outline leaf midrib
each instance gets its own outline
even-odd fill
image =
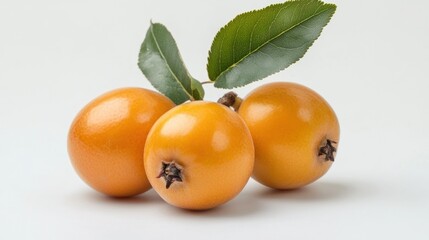
[[[270,39],[262,44],[254,50],[250,52],[244,56],[239,60],[236,62],[232,64],[226,69],[219,74],[214,81],[215,81],[226,72],[227,72],[234,67],[241,63],[245,59],[256,52],[260,49],[264,47],[270,42],[274,39],[278,38],[279,37],[285,33],[296,27],[301,24],[311,19],[312,18],[317,16],[331,9],[329,8],[327,8],[327,9],[320,12],[307,18],[306,18],[302,21],[298,23],[283,31],[279,34]],[[326,4],[326,6],[334,6],[331,4]]]
[[[186,89],[180,81],[176,75],[170,67],[169,63],[167,62],[166,58],[163,53],[160,47],[153,31],[153,25],[151,25],[151,29],[150,27],[152,37],[153,37],[155,43],[158,50],[158,51],[162,57],[162,58],[166,65],[169,71],[176,81],[185,91],[184,91],[189,98],[189,99],[193,99],[192,95],[189,94]]]

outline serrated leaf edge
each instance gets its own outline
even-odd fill
[[[194,97],[188,92],[179,79],[174,72],[173,72],[168,63],[166,60],[166,58],[161,50],[160,45],[159,47],[158,41],[153,31],[153,26],[156,24],[160,25],[165,28],[165,30],[169,32],[172,37],[171,31],[170,33],[166,26],[160,23],[152,23],[154,22],[150,21],[150,27],[151,35],[162,58],[169,71],[174,78],[179,84],[182,88],[190,100],[194,100]],[[187,76],[191,79],[190,86],[192,86],[192,79],[194,79],[190,74],[187,69],[185,65],[179,50],[178,50],[178,54],[181,62],[182,62],[184,67],[186,71]],[[174,38],[173,40],[177,48],[178,49],[177,43],[176,42]]]
[[[273,40],[277,38],[286,32],[309,20],[314,17],[319,15],[331,9],[327,9],[322,11],[315,15],[313,15],[298,23],[272,38],[270,40],[246,55],[238,61],[230,66],[225,70],[218,75],[215,80],[210,79],[210,81],[214,82],[214,86],[217,88],[226,89],[232,89],[242,87],[249,84],[263,79],[286,69],[287,67],[284,68],[272,73],[265,77],[260,78],[248,83],[238,85],[231,88],[223,87],[218,86],[216,81],[221,76],[240,63],[246,58]],[[330,21],[334,14],[336,10],[336,4],[327,3],[317,0],[316,1],[324,4],[321,6],[331,6],[334,10],[332,14],[329,18],[326,24],[322,27],[322,31],[320,33],[317,37],[304,53],[304,55],[289,65],[289,66],[299,61],[305,54],[308,50],[320,36],[324,29]],[[277,5],[281,5],[285,3],[279,4],[273,4],[268,6],[261,9],[249,11],[238,15],[226,25],[220,29],[216,35],[218,38],[218,34],[230,25],[235,20],[242,15],[254,12],[261,11],[266,10],[264,9]],[[289,2],[298,2],[302,0],[300,0],[286,1]],[[209,53],[208,61],[210,61],[211,49]],[[214,43],[216,39],[212,42]],[[208,69],[208,63],[207,66]]]

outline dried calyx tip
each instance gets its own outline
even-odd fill
[[[224,105],[228,107],[232,107],[237,112],[241,104],[242,100],[235,92],[231,91],[223,95],[217,102]]]
[[[320,147],[318,155],[319,156],[325,155],[324,160],[327,161],[332,161],[332,163],[335,159],[335,157],[334,155],[337,150],[336,147],[333,146],[333,144],[337,144],[338,143],[329,139],[326,139],[325,143]]]
[[[162,162],[162,167],[160,172],[157,178],[159,178],[163,177],[166,182],[166,188],[168,189],[174,181],[182,182],[183,178],[182,177],[182,169],[183,168],[179,167],[174,161],[169,163],[165,162]]]

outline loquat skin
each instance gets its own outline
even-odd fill
[[[145,148],[144,161],[147,176],[153,188],[165,201],[174,206],[181,208],[195,210],[201,210],[213,208],[228,201],[237,195],[244,187],[252,173],[254,160],[254,148],[249,130],[239,115],[232,110],[220,104],[203,101],[193,101],[176,107],[166,113],[155,123],[148,136]]]
[[[255,148],[255,162],[253,178],[266,186],[277,189],[295,189],[311,183],[318,179],[326,173],[333,163],[339,139],[339,123],[335,113],[329,105],[319,94],[304,86],[294,83],[279,82],[264,85],[255,89],[244,98],[238,111],[239,115],[243,118],[251,132]]]
[[[104,94],[93,100],[78,113],[71,125],[68,136],[68,152],[73,166],[80,177],[92,188],[104,194],[115,197],[127,197],[136,195],[144,192],[151,188],[145,173],[143,161],[144,147],[148,133],[155,121],[163,114],[176,105],[166,97],[156,92],[141,88],[121,88]]]

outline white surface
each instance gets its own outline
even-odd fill
[[[81,107],[96,96],[110,89],[126,86],[139,86],[151,88],[136,65],[139,48],[151,19],[165,24],[174,35],[190,72],[198,79],[205,80],[207,76],[205,68],[207,53],[216,31],[238,13],[265,6],[276,1],[143,1],[12,1],[0,0],[0,239],[265,239],[428,239],[429,235],[429,173],[429,127],[429,82],[429,18],[427,1],[368,1],[332,1],[338,5],[337,13],[303,60],[284,71],[265,80],[237,90],[242,96],[256,86],[273,81],[295,81],[309,86],[325,97],[337,112],[342,128],[341,144],[336,162],[328,174],[315,184],[301,190],[289,192],[274,192],[251,181],[240,195],[228,204],[208,212],[187,212],[168,206],[152,191],[137,198],[125,200],[115,200],[101,196],[90,189],[77,177],[69,162],[66,150],[66,135],[70,122]],[[215,100],[225,92],[208,87],[207,100]]]

